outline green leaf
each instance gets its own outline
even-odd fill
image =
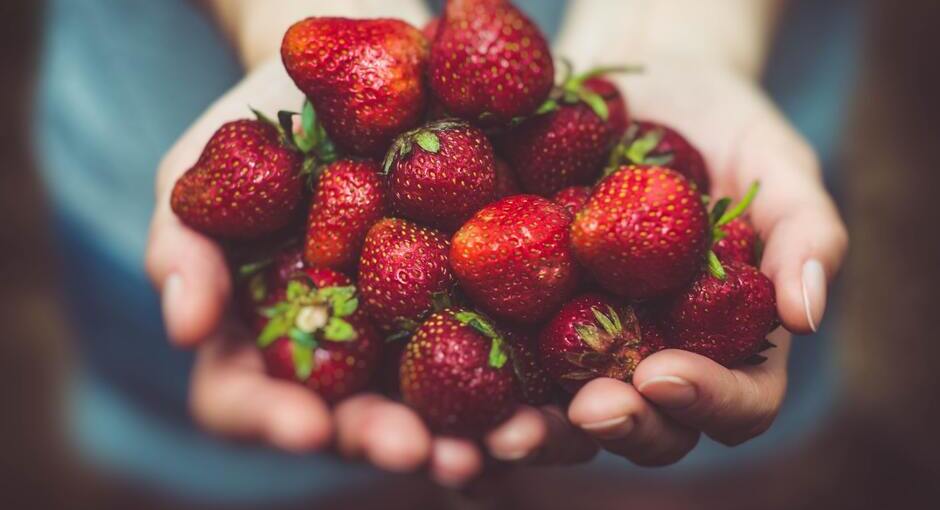
[[[605,121],[609,118],[609,110],[606,101],[600,94],[584,89],[579,94],[579,99],[588,105],[598,117]]]
[[[583,342],[594,350],[602,350],[603,345],[600,339],[598,328],[592,324],[579,324],[574,326],[575,331]]]
[[[493,327],[491,323],[478,313],[466,310],[462,310],[454,313],[453,316],[460,322],[475,329],[486,337],[495,339],[501,337],[498,331]]]
[[[623,329],[622,323],[619,315],[615,309],[609,305],[607,307],[608,311],[608,315],[612,321],[614,325],[614,329],[619,332]]]
[[[731,201],[730,198],[722,198],[715,203],[710,214],[710,221],[712,225],[718,226],[717,224],[719,220],[725,212],[730,205]]]
[[[731,209],[724,213],[715,224],[716,227],[723,226],[741,215],[749,206],[759,191],[759,182],[755,181],[749,188],[742,200]]]
[[[438,153],[440,149],[440,139],[434,132],[426,130],[421,130],[415,135],[414,140],[417,145],[425,151],[434,154]]]
[[[357,337],[357,333],[350,323],[340,318],[331,317],[323,329],[323,335],[325,339],[334,342],[343,342],[355,340]]]
[[[303,106],[301,116],[301,123],[304,134],[309,137],[315,142],[317,141],[315,138],[318,133],[317,124],[317,118],[316,113],[312,104],[309,100],[306,100]]]
[[[408,338],[412,335],[411,331],[404,330],[400,330],[386,337],[385,340],[386,343],[393,343],[404,340]]]
[[[290,329],[288,335],[292,341],[306,347],[313,348],[317,347],[317,342],[311,333],[307,332],[295,327]]]
[[[502,368],[508,360],[509,357],[502,338],[497,336],[498,337],[492,337],[491,346],[488,358],[488,362],[489,366],[498,369]]]
[[[557,110],[559,106],[557,99],[550,98],[543,102],[540,106],[536,111],[534,115],[543,115],[553,111]]]
[[[308,286],[304,283],[300,281],[296,280],[292,280],[287,284],[286,291],[286,296],[289,301],[293,301],[307,294],[310,290]]]
[[[248,285],[251,298],[254,303],[261,303],[266,299],[268,292],[266,280],[263,274],[258,273],[252,276]]]
[[[313,348],[294,343],[296,344],[292,344],[292,359],[294,366],[296,376],[298,380],[305,381],[309,378],[313,370]]]
[[[258,346],[262,348],[266,347],[278,339],[287,336],[293,325],[293,318],[288,314],[281,314],[275,316],[270,319],[260,333],[257,340]]]
[[[261,111],[249,106],[249,108],[259,121],[263,122],[275,127],[278,127],[278,123],[277,123]]]
[[[574,371],[562,375],[561,377],[564,379],[575,380],[577,381],[593,379],[597,377],[596,373],[592,371]]]
[[[636,164],[656,164],[649,162],[650,153],[658,147],[664,135],[664,131],[658,128],[649,131],[642,136],[637,138],[630,143],[626,150],[625,155],[630,162]],[[669,162],[673,157],[669,155]]]
[[[622,66],[603,66],[592,69],[575,77],[574,80],[578,83],[583,83],[590,79],[611,74],[642,73],[646,70],[643,65],[624,65]]]
[[[432,310],[435,312],[442,311],[453,306],[451,294],[446,291],[438,291],[431,294]]]
[[[714,251],[709,250],[707,256],[707,260],[708,270],[711,275],[716,278],[720,280],[725,280],[727,276],[725,271],[722,265]]]
[[[270,258],[269,258],[254,262],[241,265],[238,269],[238,278],[245,278],[256,274],[271,264],[273,260]]]
[[[591,309],[592,313],[597,321],[609,335],[616,335],[619,333],[616,328],[613,321],[597,309],[593,307]]]

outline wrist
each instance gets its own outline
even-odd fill
[[[663,59],[684,61],[703,66],[722,67],[755,80],[761,73],[770,41],[774,20],[781,0],[722,0],[711,2],[696,0],[623,0],[615,3],[604,0],[581,0],[572,5],[557,46],[557,53],[576,60],[579,67],[622,64],[649,64]],[[585,31],[590,33],[591,37],[585,37]]]

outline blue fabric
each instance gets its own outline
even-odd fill
[[[37,154],[54,208],[59,246],[69,267],[64,271],[83,367],[72,388],[71,410],[73,439],[87,456],[144,484],[185,498],[216,502],[263,502],[320,494],[376,476],[371,469],[347,465],[324,456],[310,458],[281,455],[259,447],[235,445],[206,436],[195,428],[186,414],[186,388],[191,356],[168,347],[160,320],[158,300],[146,280],[142,264],[148,221],[153,205],[152,176],[162,154],[199,113],[240,78],[240,67],[218,32],[187,0],[52,0],[48,3],[46,36],[35,134]],[[826,163],[831,161],[853,72],[860,8],[850,0],[823,2],[801,0],[785,22],[768,78],[768,88],[795,124],[809,138]],[[658,477],[744,465],[770,452],[796,443],[824,417],[833,399],[837,377],[824,330],[816,339],[798,339],[793,348],[790,395],[775,426],[761,438],[731,450],[706,441],[684,461],[669,469],[637,472],[622,460],[606,457],[585,468]],[[517,2],[551,33],[558,29],[563,0]],[[827,163],[827,176],[835,183],[835,169]]]

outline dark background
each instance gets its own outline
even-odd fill
[[[658,508],[940,508],[940,376],[940,335],[936,334],[938,268],[940,257],[938,237],[940,176],[940,2],[932,0],[886,1],[876,2],[867,32],[863,76],[855,91],[853,115],[843,138],[843,201],[852,239],[852,250],[840,284],[842,306],[829,320],[840,321],[838,348],[846,390],[834,415],[804,447],[769,459],[760,469],[659,486],[645,482],[635,487],[536,471],[501,476],[498,486],[481,487],[462,497],[435,488],[417,478],[394,478],[384,485],[322,505],[340,508],[393,508],[420,507],[474,508],[491,505],[509,508],[622,508],[632,506]],[[30,156],[29,126],[32,84],[39,31],[41,2],[20,0],[0,3],[0,227],[0,475],[0,501],[4,508],[186,508],[151,494],[142,494],[92,470],[71,456],[63,438],[61,382],[71,365],[68,325],[61,310],[57,284],[59,271],[68,271],[68,253],[55,253],[48,230],[44,200]]]

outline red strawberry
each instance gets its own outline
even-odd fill
[[[549,196],[567,186],[590,184],[597,179],[609,157],[610,151],[623,131],[623,125],[627,115],[624,100],[609,81],[598,78],[585,81],[596,72],[570,78],[558,92],[561,96],[549,100],[542,110],[546,112],[531,118],[509,131],[500,142],[501,153],[515,170],[525,191],[545,196]],[[613,94],[608,100],[603,97],[601,92]]]
[[[608,170],[613,171],[623,165],[643,165],[666,166],[682,174],[696,184],[701,193],[709,193],[710,182],[706,165],[701,153],[678,132],[664,125],[646,121],[635,121],[611,153]]]
[[[548,43],[533,22],[506,0],[450,0],[446,3],[444,16],[432,45],[428,68],[430,88],[435,96],[449,112],[467,120],[492,125],[504,125],[516,118],[530,115],[542,104],[551,90],[554,77],[554,69]]]
[[[434,431],[462,436],[479,437],[509,416],[515,406],[512,369],[502,336],[487,320],[478,314],[464,310],[449,309],[432,314],[417,330],[407,345],[400,369],[401,393],[404,401],[418,412]]]
[[[724,236],[713,244],[712,249],[722,263],[737,261],[752,265],[758,265],[757,255],[759,239],[753,227],[745,217],[738,217],[719,227]]]
[[[597,72],[606,71],[603,69],[599,69],[594,72],[595,75],[588,78],[584,81],[585,88],[601,96],[605,101],[608,111],[608,115],[607,122],[617,139],[623,136],[630,124],[630,118],[626,99],[615,84],[602,76],[596,75]]]
[[[517,398],[520,402],[531,405],[542,405],[550,402],[556,394],[556,387],[553,380],[541,364],[538,357],[538,336],[519,330],[504,330],[505,336],[507,341],[514,375],[515,390]]]
[[[451,232],[461,225],[475,212],[492,200],[496,182],[496,174],[493,149],[484,132],[461,121],[444,120],[431,123],[421,128],[401,135],[392,146],[385,161],[384,169],[389,175],[388,181],[390,203],[394,211],[404,217]]]
[[[709,240],[709,220],[700,195],[684,177],[672,170],[661,167],[622,167],[598,184],[585,207],[578,212],[571,226],[572,244],[579,260],[593,275],[595,280],[606,289],[618,295],[633,299],[644,299],[660,297],[679,290],[690,281],[703,264]]]
[[[564,207],[570,214],[575,215],[579,210],[585,206],[592,193],[592,188],[588,186],[570,186],[559,191],[552,197],[552,201]]]
[[[516,195],[501,199],[483,208],[455,233],[450,251],[450,262],[454,272],[469,297],[486,311],[509,322],[531,324],[538,322],[553,312],[571,295],[578,283],[578,268],[571,249],[568,228],[572,217],[564,208],[546,199],[532,195]]]
[[[714,276],[708,271],[702,271],[689,287],[664,302],[661,312],[665,331],[672,346],[706,356],[726,366],[730,366],[747,360],[760,351],[769,346],[765,339],[779,324],[776,308],[775,293],[773,282],[754,267],[737,261],[724,264],[725,279]]]
[[[258,312],[262,308],[272,305],[283,298],[283,291],[289,279],[304,270],[303,251],[301,244],[291,244],[266,257],[259,255],[255,261],[239,265],[235,279],[236,283],[235,301],[238,313],[255,334],[259,333],[267,322],[267,318]],[[339,286],[349,284],[340,282]]]
[[[358,305],[355,288],[347,277],[330,269],[306,269],[303,276],[294,278],[276,292],[283,298],[263,311],[269,321],[258,335],[258,343],[269,371],[273,376],[301,382],[330,402],[335,402],[365,387],[378,364],[382,342]]]
[[[641,320],[633,308],[614,299],[600,294],[589,293],[577,297],[565,304],[541,332],[538,345],[540,360],[550,375],[567,391],[574,393],[589,380],[599,377],[609,377],[630,382],[636,367],[642,359],[665,347],[657,325],[652,320]]]
[[[358,278],[360,294],[365,309],[382,330],[388,332],[398,331],[410,323],[420,322],[434,307],[436,297],[449,294],[455,283],[448,261],[449,240],[439,231],[399,219],[383,219],[376,223],[367,234],[361,255]]]
[[[497,157],[495,160],[496,182],[494,192],[494,200],[520,193],[520,189],[513,170],[507,163]]]
[[[341,149],[357,154],[377,156],[382,154],[396,134],[413,127],[419,122],[426,106],[427,96],[424,75],[428,52],[428,43],[420,31],[403,21],[391,19],[358,20],[341,18],[314,17],[302,20],[288,29],[282,42],[281,55],[288,73],[298,87],[313,102],[327,132]]]
[[[244,119],[223,124],[211,138],[194,166],[181,176],[174,186],[171,198],[172,209],[185,224],[205,234],[217,237],[236,239],[251,239],[275,232],[288,224],[300,207],[303,198],[304,180],[301,175],[304,156],[289,145],[276,126],[265,121]]]
[[[422,33],[428,41],[433,42],[437,35],[439,30],[441,21],[439,17],[434,17],[425,24],[422,28]]]
[[[355,266],[368,229],[386,214],[386,185],[380,174],[380,166],[373,161],[344,159],[332,163],[323,170],[317,182],[307,221],[305,258],[312,266],[347,269]]]

